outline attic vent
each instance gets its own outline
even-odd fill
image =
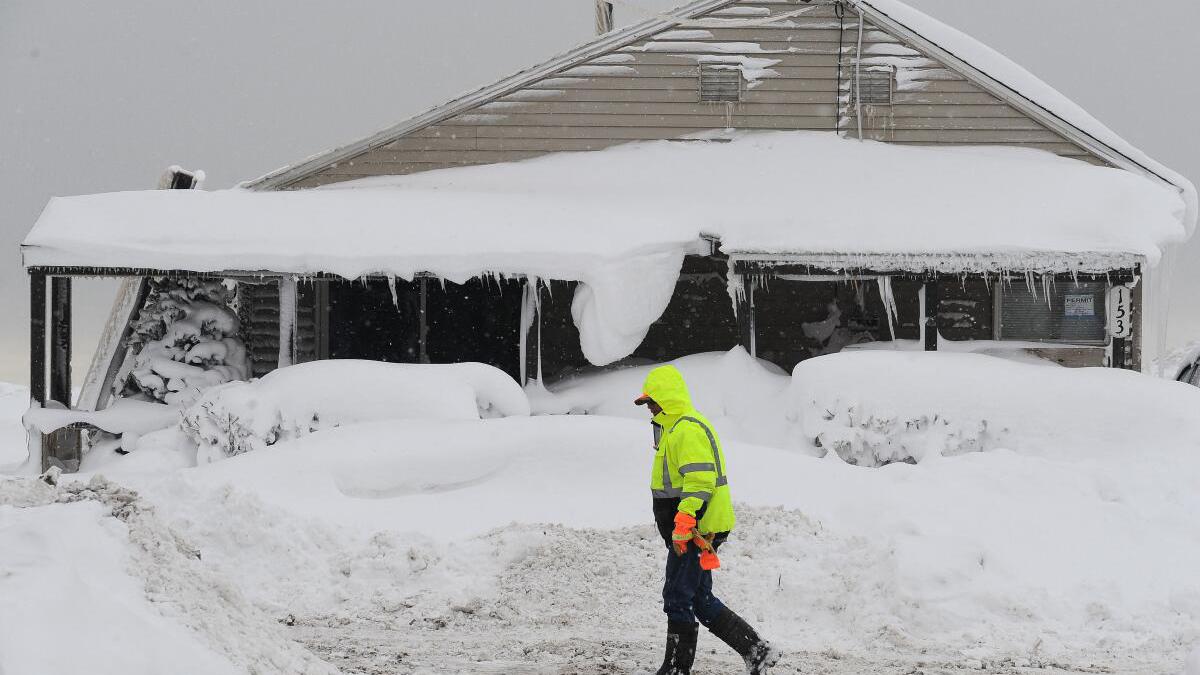
[[[700,102],[737,102],[741,100],[742,84],[743,80],[741,69],[735,65],[709,64],[700,64]]]
[[[892,99],[894,76],[891,68],[884,70],[864,70],[859,73],[857,82],[851,82],[851,103],[857,103],[860,95],[862,105],[892,105]]]

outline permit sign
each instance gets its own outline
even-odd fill
[[[1114,338],[1121,339],[1129,338],[1132,333],[1132,296],[1130,288],[1126,286],[1120,285],[1110,289],[1108,297],[1108,323],[1110,335]]]
[[[1064,303],[1064,312],[1066,317],[1092,317],[1096,316],[1095,302],[1095,295],[1089,293],[1087,294],[1069,294],[1065,296]]]

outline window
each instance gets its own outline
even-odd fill
[[[702,64],[700,68],[700,102],[737,102],[741,100],[742,84],[742,72],[739,66],[735,65],[713,64]]]
[[[1090,344],[1104,344],[1107,339],[1106,283],[1061,281],[1051,284],[1036,282],[1032,291],[1023,281],[1000,283],[997,289],[997,338],[1004,340],[1012,340]]]
[[[892,105],[894,73],[892,67],[884,70],[875,69],[871,70],[862,69],[857,75],[857,82],[851,81],[851,99],[852,105],[856,105],[860,95],[862,105]]]

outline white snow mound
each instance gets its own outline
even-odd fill
[[[183,413],[182,428],[200,448],[199,462],[259,449],[320,430],[355,423],[389,419],[476,420],[490,417],[527,416],[531,413],[528,399],[514,380],[500,369],[478,363],[444,364],[398,364],[353,360],[335,360],[306,363],[276,370],[257,381],[231,383],[212,388]]]

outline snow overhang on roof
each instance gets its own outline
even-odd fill
[[[1138,255],[1155,264],[1166,246],[1185,239],[1186,206],[1177,191],[1130,172],[1091,165],[1037,150],[1003,147],[915,147],[849,140],[830,132],[763,132],[706,135],[703,142],[656,141],[632,143],[596,152],[561,153],[519,162],[364,179],[313,190],[266,192],[242,190],[129,192],[53,199],[22,246],[28,267],[113,267],[206,272],[244,270],[299,274],[330,273],[352,278],[374,273],[407,277],[427,271],[455,280],[490,272],[583,280],[601,266],[667,254],[681,259],[703,235],[719,238],[725,253],[922,256],[961,261],[962,270],[976,269],[975,261],[1000,254],[1016,268],[1026,259],[1040,271],[1060,258],[1062,271],[1077,271],[1081,258],[1109,262]]]
[[[1179,190],[1187,207],[1185,222],[1189,236],[1193,233],[1200,207],[1195,186],[1183,176],[1148,156],[1052,87],[1010,59],[973,38],[897,0],[845,0],[854,9],[888,31],[904,39],[1004,101],[1111,164],[1172,185]],[[605,35],[543,63],[431,109],[411,119],[350,144],[312,156],[296,164],[288,165],[242,185],[257,190],[279,189],[347,159],[491,101],[595,57],[605,55],[637,41],[709,13],[736,4],[739,0],[699,0],[647,21]]]

